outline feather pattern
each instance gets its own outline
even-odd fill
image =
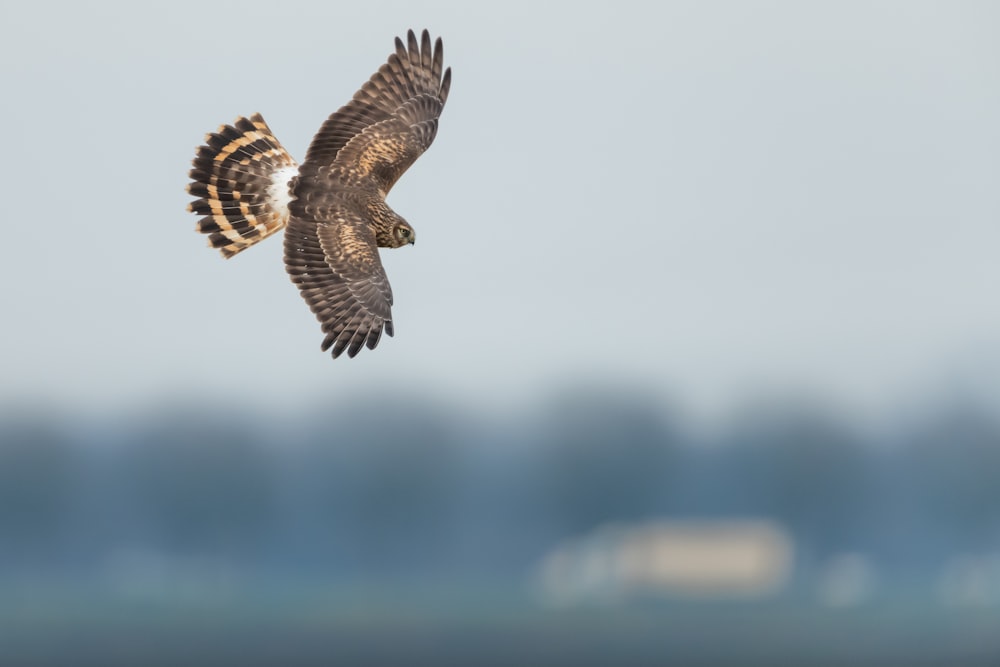
[[[293,217],[285,234],[285,258],[287,270],[292,280],[299,288],[302,296],[321,324],[325,337],[320,348],[325,351],[332,348],[333,357],[337,357],[346,349],[351,358],[365,345],[372,349],[379,343],[383,329],[388,335],[393,336],[391,315],[392,293],[375,245],[373,231],[364,219],[349,208],[330,215],[327,223],[313,224]]]
[[[248,118],[240,117],[231,125],[223,125],[217,131],[206,136],[205,143],[198,150],[189,174],[192,181],[187,188],[189,193],[200,198],[188,204],[188,210],[204,216],[198,223],[196,230],[208,235],[210,245],[220,250],[224,257],[229,258],[282,229],[288,222],[289,182],[297,173],[297,165],[273,134],[259,113]]]

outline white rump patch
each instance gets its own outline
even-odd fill
[[[290,182],[298,173],[299,169],[297,165],[287,166],[273,172],[271,176],[272,182],[267,191],[267,195],[272,207],[282,218],[287,219],[289,216],[289,205],[292,198],[290,190]]]

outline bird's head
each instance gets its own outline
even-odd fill
[[[393,247],[401,247],[408,244],[415,244],[415,230],[405,221],[400,221],[392,227],[392,239]]]

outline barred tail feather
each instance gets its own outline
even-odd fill
[[[298,172],[298,165],[276,139],[259,113],[248,118],[238,117],[233,125],[222,125],[217,132],[206,135],[206,143],[198,149],[190,175],[189,193],[197,198],[187,209],[204,217],[197,223],[197,231],[208,234],[211,246],[219,249],[226,259],[284,228],[288,222],[289,182]]]

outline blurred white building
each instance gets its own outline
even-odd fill
[[[547,603],[562,604],[590,601],[613,601],[636,596],[674,596],[728,598],[765,597],[781,591],[790,579],[794,564],[794,544],[787,531],[775,522],[767,520],[690,520],[686,521],[657,521],[635,524],[611,524],[599,527],[589,535],[560,544],[543,558],[538,571],[540,591]]]

